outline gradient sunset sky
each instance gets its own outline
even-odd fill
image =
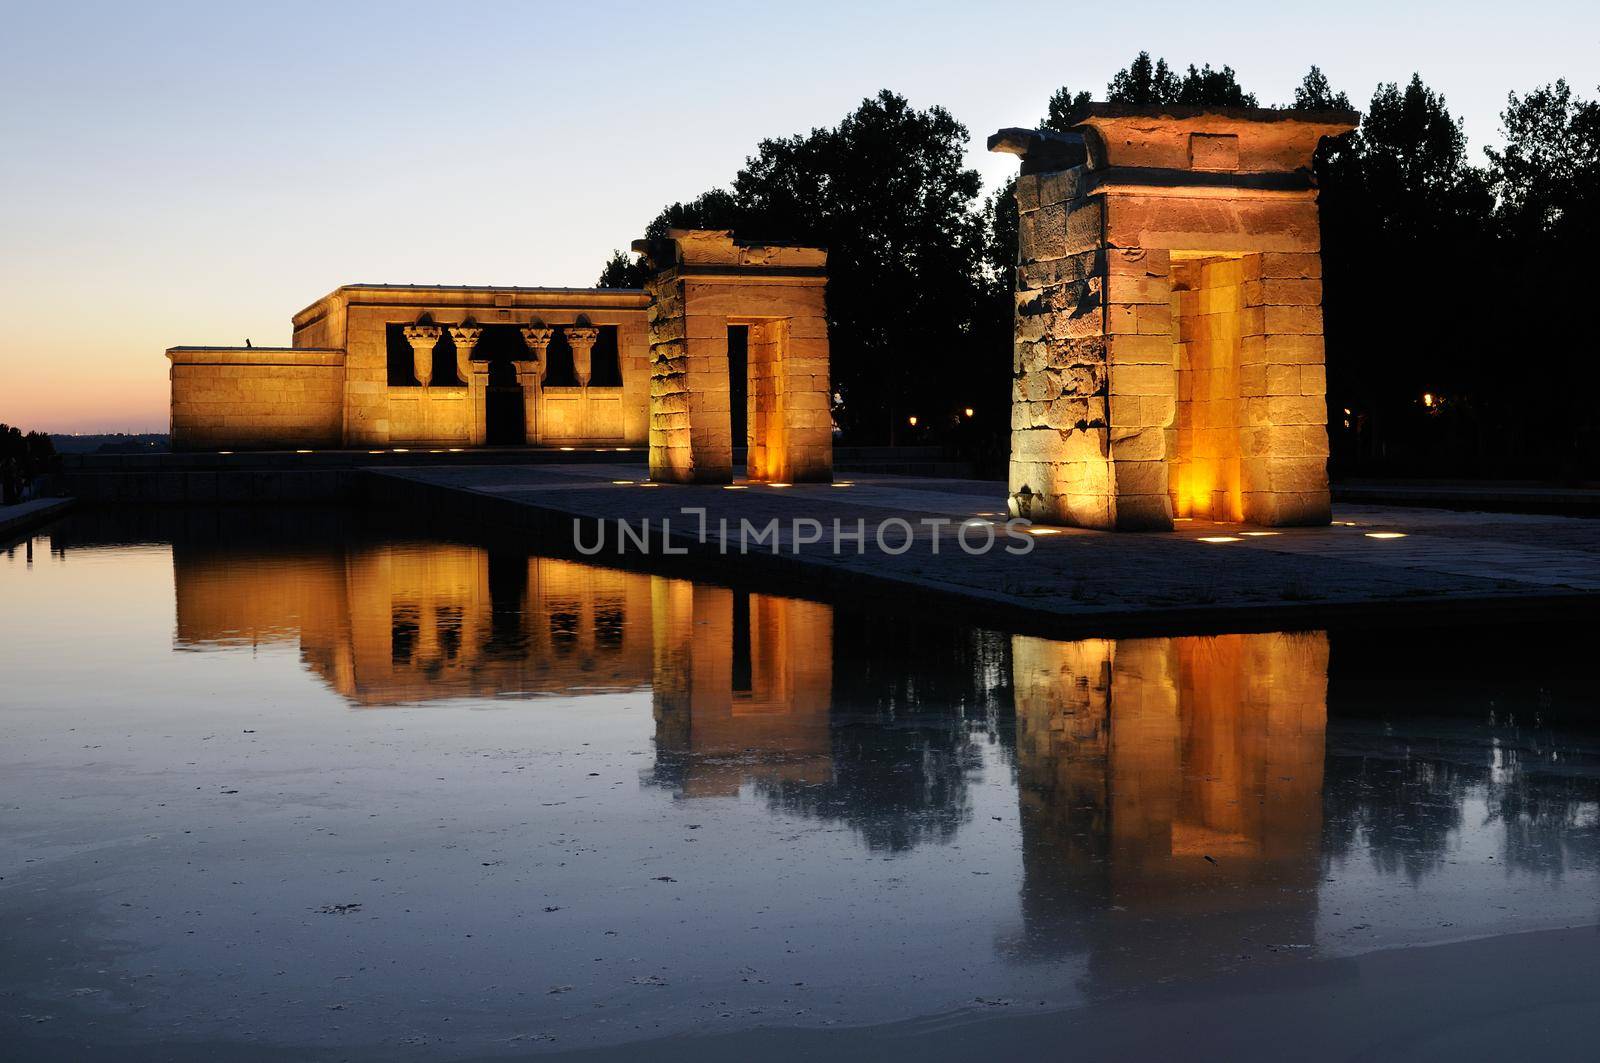
[[[1421,74],[1465,121],[1475,160],[1495,137],[1505,97],[1564,76],[1586,97],[1600,84],[1600,5],[1589,3],[1293,4],[831,3],[540,4],[10,4],[5,15],[7,61],[0,69],[0,221],[5,327],[0,333],[0,421],[47,431],[166,431],[168,345],[288,344],[290,315],[344,282],[590,286],[610,249],[626,246],[664,204],[727,183],[759,139],[835,123],[862,98],[887,86],[921,106],[943,104],[972,132],[970,158],[991,188],[1015,170],[1014,158],[986,154],[982,139],[999,126],[1033,124],[1058,85],[1095,92],[1142,47],[1176,64],[1231,64],[1264,104],[1284,102],[1312,62],[1363,108],[1377,83]]]

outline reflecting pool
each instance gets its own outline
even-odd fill
[[[768,1028],[857,1027],[998,1009],[1064,1012],[1248,972],[1281,979],[1321,977],[1344,959],[1380,951],[1595,924],[1600,893],[1600,736],[1590,630],[1530,626],[1442,631],[1316,631],[1060,642],[539,556],[523,546],[390,535],[341,514],[233,511],[77,516],[0,555],[0,1037],[64,1053],[182,1044],[201,1056],[292,1049],[303,1058],[493,1058]]]

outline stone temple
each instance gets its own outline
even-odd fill
[[[1009,512],[1038,522],[1123,530],[1161,530],[1186,517],[1271,525],[1320,524],[1330,520],[1319,224],[1312,159],[1322,139],[1354,129],[1356,112],[1134,106],[1090,102],[1071,116],[1069,131],[1006,129],[989,138],[990,150],[1020,155]],[[652,274],[642,290],[353,285],[340,288],[294,316],[291,348],[172,347],[172,437],[174,449],[443,448],[506,445],[626,447],[647,445],[653,481],[728,484],[740,446],[748,478],[770,482],[828,481],[832,472],[832,416],[823,249],[742,241],[725,231],[673,230],[665,238],[633,244]]]
[[[747,475],[765,481],[829,480],[832,472],[832,430],[825,304],[826,254],[820,249],[740,242],[730,232],[673,230],[665,240],[638,244],[657,271],[647,290],[360,284],[343,286],[293,316],[292,347],[171,347],[171,429],[173,449],[462,448],[490,445],[649,447],[652,478],[665,481],[727,483],[732,479],[734,446],[745,447]]]
[[[1093,102],[1078,109],[1070,133],[1006,128],[989,139],[990,150],[1021,155],[1009,503],[1012,513],[1040,522],[1126,530],[1170,529],[1175,516],[1270,525],[1321,524],[1330,520],[1319,225],[1311,160],[1320,140],[1355,128],[1357,113],[1231,108],[1141,107]]]

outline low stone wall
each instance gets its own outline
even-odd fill
[[[174,347],[166,351],[171,364],[171,444],[174,450],[297,448],[337,446],[342,442],[345,353],[333,349]]]

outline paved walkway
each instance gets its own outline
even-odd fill
[[[0,539],[7,539],[22,535],[26,531],[63,513],[72,506],[74,499],[68,498],[51,497],[34,499],[11,505],[0,505]]]
[[[1486,609],[1587,609],[1600,602],[1600,520],[1339,504],[1331,528],[1272,529],[1184,520],[1173,533],[1119,534],[1052,528],[1031,537],[1031,553],[1006,552],[1002,488],[993,482],[877,476],[828,485],[708,487],[640,485],[638,466],[566,466],[390,469],[374,475],[375,494],[385,501],[442,514],[484,516],[497,522],[536,528],[565,548],[576,517],[585,546],[597,542],[596,521],[605,523],[604,547],[594,560],[745,578],[781,579],[802,589],[875,598],[887,595],[938,605],[960,599],[968,610],[1058,628],[1291,626],[1325,621],[1427,614],[1440,618],[1464,617]],[[996,548],[976,556],[961,550],[954,521],[993,521],[1002,528]],[[617,519],[651,523],[651,552],[644,558],[631,542],[620,557]],[[779,522],[778,549],[748,536],[740,553],[740,519],[759,530],[775,517]],[[833,552],[833,522],[850,531],[865,520],[867,542]],[[662,556],[661,521],[670,521],[674,547],[689,550],[687,556]],[[881,548],[873,529],[891,517],[910,522],[913,532],[908,549],[904,526],[889,525]],[[705,510],[706,542],[700,542],[700,518],[685,509]],[[987,538],[980,526],[966,532],[973,546]],[[725,548],[718,533],[725,519],[730,530]],[[822,542],[802,541],[820,530]]]

